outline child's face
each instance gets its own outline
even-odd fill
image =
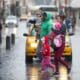
[[[41,39],[42,43],[45,43],[45,38],[44,37]]]
[[[61,21],[60,16],[57,16],[56,19],[59,23]]]

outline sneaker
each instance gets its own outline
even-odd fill
[[[33,57],[33,61],[38,61],[40,59],[37,57]]]
[[[52,74],[55,75],[57,75],[55,76],[59,75],[59,72],[55,72],[55,73]]]

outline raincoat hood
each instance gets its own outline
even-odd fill
[[[56,22],[54,27],[52,27],[56,30],[60,30],[61,26],[60,22]]]
[[[47,13],[46,13],[42,16],[45,16],[45,20],[41,22],[40,29],[40,39],[43,37],[47,35],[49,35],[50,32],[52,27],[51,14]]]
[[[47,56],[50,57],[51,56],[50,53],[51,55],[50,51],[50,47],[48,43],[48,36],[45,36],[43,37],[44,39],[43,38],[44,42],[42,48],[42,55],[43,57]]]
[[[45,13],[47,14],[46,21],[47,21],[51,20],[52,16],[52,14],[47,12]]]

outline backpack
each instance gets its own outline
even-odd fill
[[[62,35],[60,34],[58,35],[56,35],[53,40],[53,43],[56,48],[57,46],[57,48],[62,46]]]

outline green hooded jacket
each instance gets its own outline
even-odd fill
[[[51,30],[52,24],[51,17],[52,17],[50,13],[47,13],[47,16],[45,21],[41,22],[40,31],[40,39],[45,36],[49,34]]]

